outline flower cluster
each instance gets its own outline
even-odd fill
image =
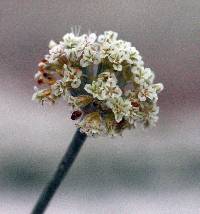
[[[132,46],[130,42],[118,39],[118,33],[110,31],[106,31],[97,37],[95,33],[79,35],[74,33],[67,33],[59,43],[52,41],[49,44],[49,54],[45,56],[38,66],[38,71],[35,76],[38,85],[43,86],[39,89],[35,86],[35,92],[32,99],[42,103],[46,102],[55,103],[61,96],[72,108],[71,120],[78,120],[77,125],[81,131],[89,135],[112,135],[121,134],[124,129],[135,128],[137,124],[143,124],[145,127],[156,124],[158,117],[159,107],[157,106],[158,94],[164,89],[161,83],[154,84],[154,72],[149,68],[145,68],[141,57],[137,49]]]

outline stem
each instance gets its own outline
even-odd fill
[[[77,156],[81,148],[81,147],[85,141],[87,136],[83,132],[82,134],[78,128],[69,146],[57,169],[53,177],[47,185],[46,187],[41,194],[31,214],[40,214],[44,213],[45,209],[47,208],[48,204],[58,188],[63,180],[65,176],[68,172],[70,168]]]
[[[97,77],[101,72],[103,68],[103,63],[101,63],[98,65],[97,74],[96,73]]]

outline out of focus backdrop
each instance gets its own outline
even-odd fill
[[[65,103],[61,102],[54,106],[41,106],[31,101],[34,83],[33,77],[37,69],[37,63],[48,50],[48,42],[52,39],[59,41],[64,34],[74,25],[80,25],[83,33],[90,31],[94,31],[99,34],[106,30],[117,31],[122,39],[132,42],[142,54],[147,67],[151,67],[156,73],[156,82],[163,82],[165,89],[159,96],[160,118],[157,127],[152,129],[127,131],[124,136],[113,139],[104,138],[88,139],[66,179],[55,196],[46,213],[51,214],[57,213],[62,214],[152,214],[200,214],[200,72],[200,0],[170,0],[166,1],[154,0],[56,0],[0,0],[0,7],[0,214],[25,214],[29,213],[42,189],[55,170],[75,131],[75,127],[69,118],[69,111]]]

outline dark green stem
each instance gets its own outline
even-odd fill
[[[58,167],[58,168],[53,177],[47,185],[40,196],[32,212],[32,214],[40,214],[44,213],[44,212],[53,196],[63,180],[77,156],[82,146],[86,139],[86,134],[80,132],[79,128],[74,135],[74,136],[65,154]]]

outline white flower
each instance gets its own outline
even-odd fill
[[[140,55],[138,50],[134,47],[129,47],[127,51],[128,52],[126,60],[128,63],[134,66],[138,66],[139,67],[144,65],[144,61],[143,63],[142,58]]]
[[[51,49],[56,46],[59,45],[53,40],[52,39],[49,43],[48,47]]]
[[[118,97],[122,95],[122,91],[121,90],[117,84],[117,80],[114,74],[109,72],[102,72],[98,77],[97,81],[93,81],[92,84],[86,84],[85,89],[88,93],[92,94],[94,98],[96,98],[100,100],[105,100],[111,98]]]
[[[139,91],[138,96],[139,100],[144,102],[148,98],[151,100],[156,102],[158,99],[158,98],[155,88],[151,87],[153,86],[150,86],[143,88]]]
[[[92,34],[89,34],[87,38],[87,42],[91,44],[95,42],[97,38],[97,35],[94,33],[90,33]]]
[[[107,104],[108,107],[111,108],[115,116],[115,120],[118,122],[120,122],[123,118],[124,117],[129,115],[130,113],[130,109],[132,108],[131,103],[129,100],[125,99],[121,98],[123,97],[119,97],[117,98],[113,98],[108,100],[106,104]]]
[[[63,95],[65,91],[65,87],[62,81],[63,80],[57,80],[59,81],[55,81],[57,82],[55,83],[51,86],[52,94],[56,96],[57,97],[62,95],[62,93]]]
[[[113,31],[105,31],[104,34],[106,39],[111,40],[116,40],[118,36],[118,33]]]
[[[118,36],[118,33],[111,31],[105,31],[104,34],[100,35],[99,34],[98,41],[99,42],[101,43],[106,42],[111,42],[116,40]]]
[[[157,91],[155,92],[160,93],[164,88],[163,84],[161,83],[156,83],[158,84],[153,84],[152,87]]]
[[[94,45],[90,45],[86,47],[85,48],[83,54],[83,56],[81,60],[80,59],[80,64],[82,67],[86,67],[90,65],[91,64],[98,64],[100,61],[98,50],[98,46]]]
[[[133,78],[134,82],[140,85],[145,85],[145,86],[153,83],[154,78],[154,74],[153,72],[150,68],[138,67],[132,67],[132,70],[131,70],[134,76]]]
[[[86,84],[84,88],[87,92],[93,95],[93,97],[98,99],[99,100],[104,100],[105,98],[105,96],[103,92],[104,88],[103,86],[103,82],[97,81],[93,81],[92,84]]]
[[[64,52],[67,59],[74,62],[75,61],[77,61],[81,55],[87,43],[87,39],[86,41],[87,36],[85,34],[81,36],[75,36],[74,33],[69,33],[63,36],[63,41],[59,43],[65,48]]]
[[[113,66],[114,70],[119,71],[123,70],[122,69],[122,65],[120,64],[113,64]]]
[[[106,100],[107,99],[116,97],[120,97],[122,95],[122,91],[118,85],[117,84],[117,79],[114,73],[113,72],[105,71],[98,75],[98,81],[102,81],[104,82],[103,86],[104,90],[104,95]]]
[[[64,52],[64,47],[60,44],[57,45],[52,47],[49,51],[49,55],[46,55],[45,58],[49,63],[54,64],[58,63],[58,59],[62,56],[63,56]]]
[[[119,86],[112,82],[109,82],[109,81],[105,83],[104,86],[104,95],[105,99],[113,98],[116,97],[120,97],[122,94],[122,92]]]
[[[102,44],[100,48],[100,58],[103,59],[109,56],[111,51],[112,51],[112,47],[110,43],[106,42]]]
[[[40,102],[49,101],[47,100],[52,101],[50,100],[51,90],[49,89],[44,89],[40,90],[36,88],[35,87],[35,92],[32,97],[32,100]]]
[[[139,59],[139,54],[136,50],[134,53],[135,54],[131,54],[132,49],[131,48],[131,43],[123,41],[124,40],[107,40],[105,39],[100,48],[100,58],[104,59],[107,58],[113,65],[114,70],[119,71],[123,70],[122,69],[122,63],[125,61],[133,65],[136,65],[136,61],[138,62],[140,58]],[[138,53],[137,58],[134,56],[133,55]]]
[[[127,95],[127,99],[131,102],[132,108],[130,109],[130,113],[126,118],[127,122],[128,120],[130,124],[132,124],[136,125],[136,122],[140,121],[141,119],[142,121],[142,116],[143,118],[141,111],[140,113],[140,108],[141,104],[139,98],[138,100],[137,93],[134,91],[127,91],[125,94],[126,97]]]
[[[141,123],[145,126],[154,125],[158,119],[158,114],[159,108],[157,107],[158,93],[164,89],[161,83],[154,84],[154,72],[149,68],[145,68],[142,58],[138,50],[129,42],[119,39],[117,33],[112,31],[106,31],[97,37],[96,33],[91,33],[80,35],[78,29],[74,29],[76,30],[64,35],[62,41],[57,43],[52,40],[49,43],[49,54],[39,63],[38,71],[35,76],[38,85],[45,86],[40,90],[36,88],[32,98],[42,103],[46,101],[53,103],[59,98],[63,98],[73,110],[72,119],[77,118],[76,108],[81,116],[78,126],[80,130],[88,135],[110,135],[121,134],[124,129],[128,129],[136,127],[137,123]]]
[[[71,48],[65,48],[64,53],[66,57],[70,62],[74,62],[79,61],[79,59],[81,56],[83,52],[85,45],[81,43],[76,46],[77,47]]]
[[[85,35],[80,36],[82,37],[77,36],[76,37],[74,33],[68,33],[64,35],[63,38],[63,43],[66,49],[72,49],[77,47],[77,45],[85,41]]]
[[[81,79],[82,73],[82,72],[79,68],[75,68],[65,65],[64,66],[64,76],[63,81],[65,82],[69,82],[71,83],[71,87],[74,88],[78,88],[80,86],[81,82],[80,77]]]
[[[109,61],[114,64],[113,65],[114,70],[120,71],[122,70],[122,66],[121,63],[123,62],[124,58],[124,53],[119,51],[119,50],[115,48],[113,51],[111,51],[110,55],[108,57]]]

